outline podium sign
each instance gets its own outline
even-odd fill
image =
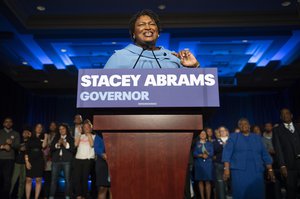
[[[108,108],[112,107],[116,108],[135,107],[219,107],[219,96],[217,70],[216,68],[184,68],[180,69],[96,69],[83,69],[79,70],[78,79],[77,108]]]

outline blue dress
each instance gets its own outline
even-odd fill
[[[232,184],[232,189],[233,199],[265,199],[264,184],[264,164],[271,164],[272,162],[271,158],[265,148],[261,140],[261,137],[251,132],[247,137],[241,133],[235,133],[230,135],[227,143],[224,148],[222,161],[230,163],[231,176]]]
[[[109,170],[108,166],[107,161],[102,158],[102,154],[106,153],[105,152],[105,147],[103,139],[98,135],[96,135],[94,142],[94,148],[96,156],[97,156],[96,161],[96,167],[95,165],[96,173],[96,183],[97,187],[110,187],[110,181]]]
[[[195,158],[194,163],[194,180],[197,181],[212,181],[213,179],[213,163],[212,158],[214,154],[213,153],[213,145],[212,143],[207,141],[207,142],[203,144],[199,140],[195,145],[193,152],[194,158]],[[204,151],[208,152],[208,157],[209,158],[205,159],[198,157],[197,156],[204,153]]]
[[[159,50],[149,51],[151,50],[145,50],[142,54],[135,68],[137,69],[146,68],[150,69],[155,68],[159,68],[159,66],[157,62],[158,61],[161,67],[164,68],[179,68],[183,67],[180,62],[180,59],[175,56],[172,54],[173,52],[163,48],[161,46]],[[106,69],[130,69],[134,66],[136,61],[137,61],[139,56],[143,50],[142,48],[138,46],[133,44],[129,44],[128,46],[123,49],[119,50],[118,50],[111,56],[107,62],[104,67]],[[156,61],[155,57],[158,59]],[[154,58],[153,52],[155,56]]]

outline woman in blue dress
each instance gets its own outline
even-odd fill
[[[242,133],[232,133],[229,138],[226,145],[224,146],[222,160],[224,163],[224,179],[227,180],[231,173],[232,183],[232,189],[233,199],[265,199],[264,184],[264,165],[266,165],[268,172],[268,178],[273,181],[275,180],[274,174],[272,168],[272,160],[262,142],[261,137],[253,133],[250,133],[250,125],[248,119],[243,118],[238,121],[238,126]]]
[[[199,186],[201,197],[203,199],[210,199],[211,197],[211,182],[213,179],[213,163],[212,159],[213,155],[213,144],[207,140],[208,136],[205,130],[201,131],[199,136],[200,140],[196,142],[193,153],[195,159],[194,164],[195,181],[199,182],[198,186]]]
[[[106,199],[108,194],[110,199],[112,198],[110,190],[110,181],[109,170],[107,162],[107,157],[106,155],[104,142],[102,136],[102,135],[97,134],[95,138],[94,145],[95,154],[97,155],[96,162],[96,182],[98,189],[98,199]]]

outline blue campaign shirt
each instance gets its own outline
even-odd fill
[[[109,59],[104,67],[106,69],[132,69],[140,54],[143,50],[142,48],[134,44],[129,44],[128,46],[123,49],[119,50],[116,50],[116,51]],[[163,48],[161,46],[159,50],[155,50],[153,51],[158,61],[162,68],[179,68],[183,67],[181,63],[179,58],[172,54],[173,52]],[[140,69],[144,69],[159,68],[159,66],[151,50],[145,50],[142,54],[135,68]]]
[[[105,148],[103,139],[98,135],[97,134],[94,140],[94,146],[95,154],[98,156],[102,157],[102,154],[105,153]]]

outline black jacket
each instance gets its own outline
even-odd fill
[[[69,144],[71,146],[67,149],[63,146],[60,147],[62,148],[56,148],[55,146],[58,142],[60,138],[60,136],[56,136],[53,140],[50,147],[52,157],[52,161],[55,162],[71,162],[74,156],[75,148],[74,143],[74,139],[72,136],[68,135],[66,138],[66,140]],[[60,149],[62,149],[62,157],[60,157],[59,152],[60,154]]]
[[[300,145],[300,129],[294,124],[295,131],[296,132],[292,133],[286,128],[285,128],[284,124],[282,124],[277,127],[273,129],[273,131],[272,140],[275,151],[275,155],[277,162],[278,160],[279,167],[285,166],[289,169],[287,170],[292,170],[297,169],[296,156],[299,152],[300,153],[299,149]]]

